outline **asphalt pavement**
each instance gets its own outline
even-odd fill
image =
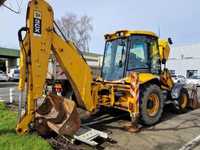
[[[161,122],[153,126],[147,127],[142,127],[140,132],[136,133],[131,133],[125,130],[123,126],[129,122],[129,121],[126,115],[119,114],[119,116],[115,115],[101,115],[98,117],[92,119],[89,123],[91,125],[94,121],[95,125],[93,127],[100,130],[108,133],[110,138],[115,142],[112,143],[106,142],[101,145],[105,150],[200,150],[200,108],[183,114],[176,114],[169,112],[165,112],[161,121]],[[85,147],[82,149],[90,149],[89,147]]]
[[[111,123],[106,126],[112,131],[111,138],[118,142],[116,143],[118,144],[110,144],[106,146],[106,149],[112,150],[132,150],[130,149],[139,150],[178,150],[182,148],[183,146],[197,137],[200,136],[200,109],[198,109],[184,114],[178,115],[174,115],[170,118],[155,125],[155,126],[143,128],[140,132],[136,134],[125,132],[121,129],[119,127],[123,122],[123,120]],[[191,148],[191,150],[194,149],[199,148],[200,144],[199,142],[198,144]],[[181,150],[185,150],[187,149],[183,149]]]

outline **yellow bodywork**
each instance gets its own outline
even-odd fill
[[[116,39],[124,37],[129,37],[131,35],[148,35],[156,37],[158,36],[154,33],[149,31],[141,31],[137,30],[137,31],[124,30],[120,30],[118,31],[113,33],[105,34],[104,36],[107,41]]]
[[[31,0],[28,5],[26,23],[28,30],[23,40],[20,44],[21,48],[20,55],[20,74],[19,91],[25,91],[25,85],[27,85],[27,105],[25,113],[17,125],[16,129],[19,134],[23,134],[29,131],[29,126],[32,121],[34,123],[36,107],[36,102],[38,98],[42,96],[45,84],[50,54],[52,51],[61,66],[75,93],[77,101],[79,107],[82,107],[91,112],[99,106],[113,107],[127,111],[134,117],[139,116],[139,87],[144,84],[153,80],[157,80],[159,82],[164,82],[163,88],[170,89],[173,84],[171,81],[169,72],[165,70],[161,75],[151,73],[131,72],[124,78],[118,81],[105,81],[101,80],[93,81],[90,68],[79,53],[77,49],[72,42],[63,40],[55,31],[54,26],[54,15],[51,6],[43,0]],[[127,37],[134,34],[142,34],[157,37],[153,32],[143,31],[132,31],[123,30],[105,35],[106,40],[114,40],[112,39]],[[169,54],[169,48],[166,41],[159,41],[159,48],[161,61],[168,58]],[[116,92],[123,93],[123,95],[117,99],[116,96]],[[155,51],[158,47],[154,47]],[[152,55],[155,54],[153,50]],[[39,22],[41,24],[35,24]]]
[[[169,57],[170,49],[169,44],[167,40],[159,39],[159,45],[160,59],[162,63],[162,59],[163,60],[167,61]]]
[[[140,84],[144,84],[147,83],[147,82],[152,80],[155,79],[159,80],[159,75],[157,75],[149,73],[139,73],[139,78]]]

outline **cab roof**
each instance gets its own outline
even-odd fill
[[[154,32],[149,31],[135,30],[121,30],[111,33],[105,34],[105,36],[104,36],[106,40],[113,40],[118,38],[127,37],[131,35],[147,35],[151,36],[158,37]]]

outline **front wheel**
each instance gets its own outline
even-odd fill
[[[145,87],[144,87],[141,94],[142,96],[141,95],[142,104],[140,106],[140,120],[142,124],[147,125],[152,125],[158,122],[161,118],[163,110],[164,105],[164,101],[163,97],[162,92],[159,86],[155,85],[149,85]]]

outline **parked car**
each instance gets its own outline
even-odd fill
[[[14,81],[18,81],[19,79],[19,69],[18,68],[14,68],[9,70],[11,71],[8,73],[9,79],[9,80]]]
[[[187,78],[186,83],[188,84],[192,84],[199,85],[200,87],[200,76],[193,76],[189,78]]]
[[[8,81],[9,79],[9,77],[2,71],[0,71],[0,81]]]

